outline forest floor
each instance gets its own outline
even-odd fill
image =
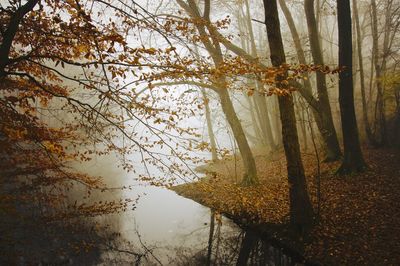
[[[288,190],[285,155],[281,152],[272,156],[256,155],[256,160],[260,182],[260,186],[252,187],[240,187],[242,165],[239,159],[233,157],[201,168],[207,172],[209,176],[194,183],[180,185],[173,188],[177,193],[214,209],[231,217],[236,217],[241,224],[263,225],[263,229],[274,238],[287,243],[311,261],[324,265],[400,265],[400,155],[398,151],[386,149],[374,149],[364,148],[364,157],[370,169],[362,173],[345,176],[334,175],[341,162],[325,163],[320,163],[320,203],[319,220],[306,239],[293,238],[288,232],[289,213]],[[303,153],[303,161],[306,171],[309,193],[317,213],[318,200],[317,194],[318,166],[315,155]]]

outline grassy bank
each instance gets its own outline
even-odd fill
[[[195,183],[177,186],[173,188],[178,194],[194,200],[235,218],[242,224],[249,224],[265,231],[273,237],[282,241],[302,253],[305,257],[324,265],[398,265],[400,261],[400,195],[400,155],[393,150],[380,150],[364,149],[365,158],[369,166],[369,170],[364,173],[341,177],[334,174],[340,163],[321,163],[320,168],[321,187],[320,208],[318,224],[314,227],[307,239],[294,239],[287,229],[289,208],[288,195],[288,187],[286,175],[286,163],[283,153],[273,156],[257,155],[256,160],[260,181],[260,185],[256,187],[240,187],[240,181],[242,166],[240,160],[233,158],[209,165],[203,169],[209,173],[207,178]],[[315,156],[304,153],[303,158],[307,176],[308,188],[315,210],[317,210],[317,178],[317,165]]]

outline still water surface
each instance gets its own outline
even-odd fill
[[[137,265],[235,265],[244,259],[248,265],[295,265],[290,258],[284,255],[280,250],[261,240],[256,233],[246,232],[227,218],[216,215],[208,208],[178,195],[174,192],[163,188],[141,185],[134,181],[130,174],[117,167],[115,160],[105,157],[93,161],[77,168],[90,174],[103,176],[110,186],[133,185],[133,189],[124,191],[123,197],[133,198],[140,197],[135,209],[127,211],[121,214],[103,217],[105,223],[109,223],[121,234],[121,238],[129,241],[130,245],[120,248],[147,254],[146,257],[136,264],[136,259],[128,254],[118,254],[106,252],[102,255],[102,265],[118,264]],[[114,197],[110,193],[107,197]]]

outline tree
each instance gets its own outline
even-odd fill
[[[282,130],[282,134],[287,164],[290,204],[290,221],[296,230],[303,232],[311,226],[313,217],[313,212],[312,207],[307,190],[305,175],[301,157],[296,124],[294,108],[293,97],[289,92],[282,96],[278,96],[279,107],[281,116]],[[281,33],[276,0],[264,0],[265,21],[272,65],[276,67],[280,67],[286,63],[285,55]],[[276,82],[278,88],[286,89],[284,80],[285,80],[288,72],[284,72],[283,74],[277,77]]]
[[[258,183],[257,171],[254,158],[252,153],[242,126],[235,110],[229,95],[226,77],[224,75],[220,75],[214,79],[212,88],[219,96],[222,109],[232,130],[234,136],[237,142],[244,166],[245,172],[242,182],[245,185],[252,185]],[[224,63],[223,55],[218,37],[215,32],[215,28],[211,26],[210,17],[210,1],[206,0],[205,3],[204,13],[201,17],[197,4],[192,0],[188,0],[186,4],[183,0],[177,0],[177,2],[192,18],[202,20],[195,25],[201,37],[201,41],[204,46],[210,55],[216,68],[221,67]],[[205,24],[201,22],[205,20]]]
[[[382,22],[378,20],[378,8],[375,0],[371,0],[371,24],[373,48],[372,51],[374,70],[375,68],[375,83],[377,92],[376,97],[376,101],[374,113],[375,113],[375,144],[379,146],[386,146],[388,143],[388,133],[385,110],[385,87],[382,81],[388,69],[388,63],[390,56],[393,52],[391,51],[394,39],[394,37],[399,29],[398,14],[398,6],[394,5],[393,0],[389,0],[383,1],[381,6],[383,6],[385,10],[384,21]],[[379,38],[383,34],[383,42],[381,48],[379,45]],[[378,26],[383,23],[382,33],[378,32]]]
[[[247,265],[247,263],[254,248],[257,243],[258,239],[257,240],[257,235],[254,231],[248,230],[250,231],[246,231],[240,245],[240,250],[236,264],[238,266],[242,266]]]
[[[321,114],[321,123],[323,124],[321,133],[324,137],[327,148],[327,160],[337,160],[341,155],[339,144],[333,122],[326,84],[325,74],[319,71],[318,70],[316,74],[317,80],[317,85],[318,97],[320,109],[318,110]],[[323,55],[321,50],[318,31],[317,24],[314,11],[314,0],[304,0],[304,7],[306,16],[311,52],[313,58],[314,64],[320,65],[324,65]]]
[[[207,129],[211,147],[212,161],[215,162],[218,160],[217,149],[216,140],[213,128],[211,116],[211,112],[209,104],[210,99],[209,98],[205,89],[204,88],[200,88],[203,97],[205,109],[205,114],[207,126]]]
[[[350,4],[349,0],[337,0],[337,15],[338,23],[339,45],[339,67],[343,69],[339,74],[339,100],[341,115],[342,130],[344,149],[344,156],[342,164],[338,170],[338,174],[347,174],[364,170],[366,166],[362,154],[359,140],[357,123],[355,114],[354,103],[353,85],[352,66],[352,40],[351,17]]]
[[[165,70],[169,73],[182,73],[183,65],[178,63],[181,59],[170,59],[175,50],[170,46],[157,49],[137,42],[128,43],[121,33],[156,33],[159,26],[156,21],[137,18],[138,9],[147,14],[137,6],[119,8],[108,3],[95,1],[90,6],[78,1],[9,1],[8,5],[0,5],[0,188],[2,217],[15,225],[12,230],[26,221],[49,222],[68,222],[79,217],[89,217],[122,211],[133,206],[136,199],[99,200],[95,202],[83,202],[89,195],[110,189],[102,178],[77,172],[70,165],[75,162],[85,162],[96,156],[114,153],[120,155],[122,167],[135,173],[137,178],[159,185],[168,185],[177,178],[185,180],[192,174],[191,170],[182,168],[183,159],[189,160],[186,144],[195,134],[194,129],[177,126],[179,119],[195,115],[197,103],[187,101],[183,95],[180,100],[186,103],[183,107],[179,104],[159,107],[160,96],[167,100],[165,93],[153,98],[151,94],[138,91],[141,85],[148,93],[152,77]],[[158,167],[163,176],[163,180],[152,179],[150,167]],[[84,191],[75,203],[70,197],[75,191]],[[91,11],[107,9],[109,17]],[[128,156],[133,153],[140,155],[133,159]],[[11,230],[11,239],[15,236]],[[168,63],[160,60],[169,59]]]
[[[376,78],[375,79],[377,91],[376,103],[375,116],[375,122],[378,126],[378,131],[376,135],[378,139],[377,143],[381,146],[383,146],[387,140],[386,125],[386,120],[384,112],[384,98],[383,93],[384,87],[383,89],[381,78],[382,80],[382,69],[384,72],[385,58],[382,59],[382,64],[380,64],[380,60],[378,40],[378,30],[377,11],[376,2],[375,0],[371,0],[371,8],[372,22],[371,26],[372,28],[373,50],[373,59],[375,70],[375,74]]]
[[[317,72],[317,84],[318,100],[312,94],[312,86],[308,75],[305,76],[304,87],[300,87],[299,91],[308,103],[312,109],[312,112],[321,135],[326,150],[325,161],[333,161],[339,159],[341,153],[333,121],[324,74],[320,72]],[[314,60],[314,64],[324,65],[322,53],[319,42],[316,20],[314,15],[313,6],[314,6],[313,1],[306,0],[304,4],[309,32],[310,44]],[[300,64],[307,65],[305,54],[300,41],[300,38],[290,11],[287,6],[286,2],[283,0],[279,0],[280,5],[285,17],[290,30],[295,47],[297,56]]]
[[[360,22],[359,14],[358,10],[357,1],[353,0],[352,2],[353,8],[354,19],[356,31],[357,51],[358,62],[359,68],[360,81],[360,85],[362,101],[363,121],[366,134],[368,140],[372,145],[376,146],[376,142],[372,133],[368,117],[368,112],[366,96],[365,79],[364,71],[363,54],[362,40]]]
[[[79,4],[55,3],[45,1],[30,0],[26,1],[10,1],[0,6],[0,176],[1,242],[2,250],[1,263],[21,263],[23,258],[33,264],[41,264],[47,259],[48,263],[65,264],[65,259],[53,255],[61,251],[67,256],[74,256],[80,251],[75,248],[82,248],[81,241],[87,241],[86,252],[99,254],[99,249],[92,242],[102,243],[113,240],[111,234],[103,239],[108,232],[97,229],[98,224],[89,217],[120,211],[132,206],[134,201],[127,199],[105,200],[88,203],[70,201],[71,190],[84,187],[86,191],[77,197],[86,197],[92,192],[108,189],[102,179],[71,170],[70,163],[77,160],[85,161],[90,159],[89,153],[79,151],[90,143],[98,143],[95,139],[101,137],[98,130],[95,135],[90,128],[93,124],[89,112],[90,105],[73,97],[71,87],[64,86],[68,77],[62,74],[65,64],[72,64],[90,41],[78,40],[78,36],[72,32],[84,34],[90,40],[97,31],[91,29],[83,11],[78,17]],[[46,118],[63,109],[63,121],[71,121],[74,114],[80,114],[80,119],[88,123],[86,127],[78,122],[59,125],[49,122]],[[70,12],[71,25],[61,19],[58,14],[63,9]],[[53,243],[51,250],[41,249],[43,242]],[[77,84],[84,79],[75,78]],[[93,262],[100,258],[91,256]],[[56,65],[52,64],[50,60],[57,60]],[[100,123],[96,125],[101,129],[104,124]],[[100,132],[107,136],[107,129]],[[71,230],[76,231],[75,235],[71,236]],[[92,78],[92,84],[99,80]],[[100,151],[89,150],[94,154]],[[85,139],[85,133],[91,137]],[[79,264],[86,264],[82,262],[73,261]],[[105,42],[98,41],[100,46]],[[92,115],[97,113],[91,109]]]
[[[254,100],[256,112],[261,126],[264,140],[272,151],[276,150],[278,146],[275,142],[273,137],[271,124],[271,120],[269,117],[268,110],[267,101],[265,93],[263,93],[262,84],[257,78],[253,83],[255,93],[252,95]],[[253,27],[251,21],[250,7],[249,2],[246,0],[244,2],[246,11],[244,18],[249,37],[249,44],[250,54],[254,57],[258,57],[257,49],[255,40]]]

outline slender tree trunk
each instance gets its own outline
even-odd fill
[[[339,100],[341,115],[344,149],[344,158],[341,166],[338,170],[337,174],[347,174],[364,170],[366,166],[362,154],[360,145],[356,118],[354,104],[352,69],[352,42],[351,21],[350,0],[337,0],[337,11],[339,40],[339,67],[344,68],[339,74]]]
[[[357,36],[353,36],[352,44],[353,54],[352,60],[353,64],[353,88],[357,88],[357,75],[358,63],[358,59],[357,61],[358,55]],[[355,23],[352,23],[352,31],[355,35],[356,33],[356,27]],[[354,7],[353,9],[353,16],[354,14]]]
[[[333,121],[326,83],[325,74],[319,71],[316,72],[318,98],[319,106],[321,114],[321,121],[323,125],[323,130],[327,132],[321,132],[324,137],[327,148],[327,160],[337,160],[341,155],[340,147],[338,141],[336,132]],[[311,52],[313,58],[314,64],[319,65],[324,65],[324,62],[319,40],[317,24],[316,22],[314,8],[314,0],[305,0],[304,5],[310,42]]]
[[[290,218],[292,226],[301,233],[305,231],[312,225],[313,213],[312,207],[307,190],[306,181],[300,151],[300,147],[298,139],[293,101],[293,97],[290,93],[289,95],[278,97],[278,100],[282,125],[282,134],[284,147],[287,163],[288,178],[289,186],[290,210]],[[280,28],[279,18],[276,0],[263,0],[264,4],[266,26],[271,59],[273,66],[278,67],[286,62],[282,38]],[[287,74],[277,78],[277,85],[283,88],[281,81],[287,77]]]
[[[222,89],[216,90],[220,98],[223,111],[225,115],[232,130],[234,136],[237,142],[238,147],[241,155],[245,170],[244,176],[242,180],[242,184],[247,186],[249,185],[253,185],[258,183],[257,172],[254,158],[253,156],[241,124],[239,119],[235,111],[227,89]]]
[[[367,106],[371,105],[368,103],[371,102],[373,91],[374,72],[374,51],[372,48],[372,53],[371,57],[370,66],[369,76],[368,95]]]
[[[237,266],[246,266],[252,250],[257,241],[257,235],[252,231],[246,231],[243,240],[242,240],[240,249],[238,259],[236,263]]]
[[[302,142],[304,150],[307,151],[308,149],[308,145],[306,128],[304,111],[304,107],[302,103],[300,101],[300,97],[294,97],[295,105],[295,109],[298,119],[298,123],[303,140]]]
[[[326,0],[323,1],[322,3],[322,5],[320,0],[316,0],[315,9],[316,7],[316,24],[318,29],[318,33],[321,51],[323,51],[323,42],[321,37],[322,27],[321,18],[322,16],[320,11],[324,9],[324,5],[326,2]]]
[[[304,51],[301,42],[296,26],[291,13],[289,9],[286,4],[286,0],[279,0],[280,6],[283,13],[287,22],[292,37],[299,63],[302,64],[307,64]],[[310,80],[308,74],[306,74],[304,82],[305,89],[312,93],[312,88]]]
[[[251,97],[244,93],[249,105],[252,123],[256,136],[259,140],[262,146],[267,146],[267,139],[263,135],[265,132],[261,123],[263,120],[259,118],[261,117],[260,110],[258,103],[253,94]],[[248,52],[248,45],[249,41],[245,39],[246,32],[245,31],[247,23],[245,21],[244,15],[240,15],[243,13],[238,10],[238,23],[240,35],[241,44],[242,48]],[[247,82],[250,87],[251,85],[255,86],[248,77]]]
[[[381,80],[382,74],[382,70],[383,60],[382,61],[382,66],[379,61],[379,55],[378,32],[378,28],[377,13],[376,2],[375,0],[371,0],[372,22],[373,51],[375,72],[375,81],[377,89],[376,105],[375,110],[375,119],[378,126],[378,145],[383,146],[387,138],[386,133],[386,121],[384,111],[383,86]]]
[[[263,95],[257,91],[253,96],[254,98],[259,111],[257,112],[258,116],[258,119],[262,128],[263,137],[265,141],[264,142],[268,144],[268,147],[272,150],[276,150],[276,146],[272,133],[271,123],[268,112],[266,99],[264,95]],[[256,90],[259,90],[260,85],[259,85],[257,81]]]
[[[211,147],[212,161],[215,162],[218,160],[217,152],[216,141],[212,125],[211,113],[209,105],[209,100],[207,96],[207,94],[204,88],[201,89],[204,101],[205,109],[205,113],[207,126],[208,134],[210,142]]]
[[[206,265],[209,266],[211,266],[212,252],[213,239],[215,226],[215,211],[213,210],[211,210],[210,225],[209,237],[208,242],[207,257],[207,261]]]
[[[256,117],[255,109],[256,109],[255,105],[252,100],[254,98],[247,96],[246,92],[244,97],[247,99],[247,100],[249,107],[251,117],[252,125],[254,131],[257,139],[257,143],[263,146],[267,146],[266,145],[264,138],[262,136],[258,121]]]
[[[269,118],[266,98],[264,94],[261,93],[263,85],[256,79],[255,84],[256,93],[252,96],[256,98],[257,105],[259,108],[259,115],[260,113],[259,119],[263,129],[263,133],[266,140],[266,142],[271,150],[276,150],[276,146],[273,138],[271,126],[271,122]],[[254,34],[253,28],[251,22],[250,13],[250,9],[249,5],[248,0],[245,0],[246,14],[246,23],[249,34],[249,39],[251,50],[250,54],[254,57],[257,57],[257,51]]]
[[[243,163],[245,172],[242,181],[242,185],[253,185],[258,183],[257,171],[255,161],[240,121],[235,111],[231,100],[229,96],[226,79],[222,77],[215,82],[215,90],[220,98],[222,109],[231,128],[239,149]],[[205,13],[201,15],[195,0],[188,0],[188,3],[182,0],[177,0],[177,2],[188,14],[194,18],[206,19],[207,23],[202,23],[196,24],[197,29],[201,37],[201,41],[213,60],[216,67],[218,68],[223,62],[223,54],[220,46],[220,42],[217,38],[216,30],[212,27],[210,25],[209,15],[210,9],[205,9]],[[207,0],[206,3],[211,4]]]
[[[371,130],[368,117],[368,110],[366,98],[366,89],[365,84],[364,67],[363,63],[362,44],[362,38],[361,34],[359,17],[357,4],[357,0],[352,0],[353,7],[353,11],[355,22],[357,44],[358,62],[360,74],[360,83],[362,102],[363,118],[364,126],[368,142],[375,146],[376,143]]]
[[[325,161],[331,161],[335,160],[339,158],[341,154],[336,132],[334,126],[330,108],[325,108],[320,100],[316,100],[313,96],[310,97],[304,97],[307,102],[309,103],[312,108],[312,112],[323,141],[326,155]],[[283,12],[289,27],[293,40],[298,58],[300,64],[307,64],[304,51],[301,44],[300,38],[298,33],[292,16],[286,4],[285,0],[279,0],[281,8]],[[309,93],[307,94],[312,95],[312,88],[310,80],[307,74],[304,81],[304,89]],[[311,105],[310,101],[315,102]],[[326,85],[325,88],[326,91]]]
[[[282,147],[282,136],[280,116],[279,106],[277,98],[273,97],[271,98],[270,99],[270,104],[271,102],[273,112],[271,112],[272,116],[272,122],[274,129],[273,128],[273,133],[274,133],[278,149],[280,147]]]

